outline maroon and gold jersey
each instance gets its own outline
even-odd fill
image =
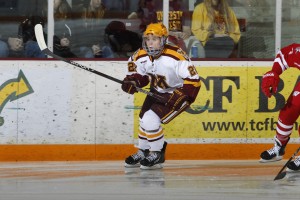
[[[181,32],[182,31],[183,21],[183,11],[169,11],[169,31],[177,31]],[[162,22],[163,20],[163,13],[162,11],[158,11],[157,14],[157,20],[158,22]]]
[[[179,47],[166,44],[164,49],[160,56],[154,59],[153,57],[149,56],[145,50],[141,48],[137,51],[129,58],[127,75],[138,73],[144,76],[145,75],[149,76],[151,86],[161,93],[169,93],[173,92],[176,88],[183,87],[183,85],[189,85],[196,88],[200,88],[200,81],[199,76],[194,66],[189,58],[184,51],[182,51]]]

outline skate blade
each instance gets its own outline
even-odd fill
[[[298,170],[294,170],[287,168],[286,167],[286,172],[289,173],[300,173],[300,169]]]
[[[144,166],[142,165],[141,164],[140,169],[146,170],[150,170],[159,169],[163,168],[163,165],[161,164],[156,164],[150,167],[148,166]]]
[[[125,162],[124,167],[129,168],[136,168],[140,167],[140,163],[139,163],[132,165],[126,163]]]
[[[261,158],[259,161],[261,163],[275,162],[278,161],[282,160],[283,156],[277,156],[279,157],[275,157],[269,160],[266,160]]]

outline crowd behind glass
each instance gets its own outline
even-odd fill
[[[193,58],[237,58],[272,59],[275,54],[275,32],[276,0],[169,0],[169,42],[179,46]],[[53,0],[54,24],[53,50],[55,54],[68,58],[126,58],[140,47],[142,42],[142,34],[148,24],[152,22],[163,21],[163,0]],[[36,23],[44,24],[45,38],[47,38],[48,0],[0,0],[0,58],[42,58],[47,56],[40,53],[35,41],[33,28]],[[281,46],[300,42],[300,0],[284,0],[282,4]],[[212,10],[208,5],[220,2],[219,10]],[[222,14],[211,18],[208,16],[213,12]],[[210,29],[225,29],[211,33]],[[213,25],[206,22],[214,21]],[[220,50],[216,52],[213,47]]]

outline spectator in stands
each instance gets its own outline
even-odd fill
[[[92,30],[96,28],[100,21],[104,16],[106,9],[106,8],[102,2],[102,0],[80,0],[73,4],[73,8],[72,10],[74,18],[78,18],[83,20],[85,22],[81,24],[84,28],[86,28]]]
[[[169,0],[169,36],[168,41],[178,46],[186,52],[187,52],[186,44],[185,44],[184,40],[188,39],[191,35],[191,30],[189,24],[188,26],[185,19],[184,21],[184,15],[183,10],[187,9],[185,5],[182,4],[182,0]],[[156,12],[157,16],[157,21],[162,23],[163,19],[163,11],[161,10]]]
[[[67,1],[65,0],[54,0],[54,19],[58,20],[62,20],[65,19],[63,20],[70,19],[72,16],[72,12],[70,11],[72,11],[71,7]]]
[[[71,45],[72,31],[73,29],[69,20],[72,20],[72,11],[71,7],[67,1],[65,0],[54,0],[54,10],[55,30],[55,34],[53,39],[54,53],[62,57],[68,58],[72,58],[77,57],[72,51],[71,49]]]
[[[105,40],[101,41],[101,35],[104,35],[104,31],[101,27],[101,21],[102,21],[106,11],[106,7],[102,2],[102,0],[80,0],[73,5],[73,15],[76,20],[79,19],[79,27],[75,28],[77,29],[75,34],[77,39],[76,44],[76,51],[79,57],[90,58],[113,58],[114,55],[110,47],[106,43],[105,45]],[[100,33],[103,32],[103,34]]]
[[[112,21],[106,26],[105,31],[105,36],[110,44],[110,47],[111,45],[113,51],[120,57],[129,57],[128,53],[130,54],[134,52],[141,47],[142,43],[142,37],[137,33],[126,29],[126,27],[124,23],[120,21]]]
[[[138,4],[138,8],[136,12],[132,12],[128,17],[129,19],[133,19],[138,18],[141,20],[140,29],[140,33],[142,34],[145,30],[147,25],[151,23],[157,22],[156,11],[155,9],[153,0],[139,0]]]
[[[47,56],[43,53],[42,53],[37,43],[34,31],[34,26],[37,24],[42,24],[43,27],[44,25],[44,21],[42,17],[38,16],[32,16],[28,17],[20,23],[18,33],[18,38],[21,38],[23,42],[24,46],[24,56],[30,58],[44,58]]]
[[[187,6],[183,6],[182,0],[169,0],[170,5],[169,8],[170,12],[169,13],[169,36],[168,41],[180,47],[185,51],[187,51],[186,45],[184,40],[188,39],[191,34],[191,30],[189,25],[187,25],[185,18],[184,20],[184,15],[183,10],[187,10]],[[139,7],[137,12],[132,12],[128,17],[129,19],[140,18],[141,20],[140,31],[143,32],[148,24],[155,22],[163,22],[163,17],[162,4],[155,2],[155,8],[153,0],[139,0]]]
[[[212,58],[216,58],[220,57],[227,58],[231,56],[239,41],[240,37],[240,30],[238,22],[234,12],[229,6],[226,0],[206,0],[196,6],[192,18],[192,31],[195,36],[202,44],[205,50],[205,57]]]
[[[22,38],[14,37],[9,37],[7,41],[8,42],[9,50],[9,57],[24,57],[24,47]]]
[[[9,51],[7,43],[1,40],[0,41],[0,58],[3,58],[8,57],[9,53]]]
[[[12,57],[17,58],[15,57],[23,58],[25,57],[24,53],[25,53],[24,49],[23,38],[19,36],[19,33],[17,32],[14,34],[10,34],[8,37],[8,35],[0,41],[0,55],[1,53],[0,57],[4,56],[5,57]]]
[[[67,1],[68,0],[54,0],[54,5],[53,9],[54,15],[54,27],[53,50],[54,54],[58,55],[62,57],[71,58],[77,57],[72,51],[71,49],[72,45],[72,32],[73,30],[71,22],[72,22],[72,11],[71,7]],[[43,8],[41,14],[44,18],[47,18],[48,8],[48,0],[43,0],[42,5]]]

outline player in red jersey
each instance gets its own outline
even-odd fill
[[[296,121],[299,116],[300,112],[300,82],[298,82],[289,97],[284,107],[279,111],[279,117],[276,129],[275,142],[274,147],[261,153],[261,158],[260,162],[268,162],[281,160],[285,152],[285,148],[290,138],[292,131],[294,122]],[[286,70],[290,67],[292,67],[300,69],[300,44],[293,43],[281,49],[277,54],[273,64],[272,70],[265,73],[262,79],[262,85],[261,83],[262,90],[266,96],[270,98],[274,94],[277,92],[277,87],[280,79],[279,76]],[[294,161],[290,162],[287,167],[287,171],[296,171],[300,170],[300,157],[296,157]]]

